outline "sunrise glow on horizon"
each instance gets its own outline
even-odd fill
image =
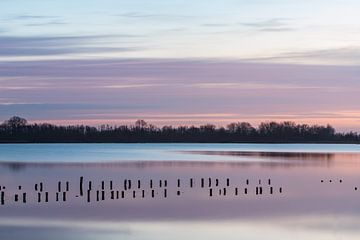
[[[313,124],[330,124],[340,130],[360,130],[360,111],[358,105],[360,98],[360,17],[358,13],[360,2],[353,0],[340,1],[336,0],[299,1],[291,0],[222,0],[204,0],[194,1],[190,4],[180,0],[156,1],[137,0],[131,1],[106,0],[102,1],[83,0],[75,1],[32,1],[6,0],[0,2],[0,123],[14,115],[22,116],[32,122],[47,122],[61,124],[129,124],[141,118],[155,125],[196,125],[210,123],[224,126],[230,122],[247,121],[256,126],[263,121],[290,121]]]

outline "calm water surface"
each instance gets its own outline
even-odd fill
[[[360,239],[360,145],[248,144],[49,144],[10,144],[0,146],[0,185],[4,194],[4,201],[0,208],[0,239],[187,239],[342,239]],[[26,204],[21,198],[26,193]],[[66,191],[66,201],[61,197]],[[45,202],[46,191],[49,197]],[[39,190],[41,182],[43,189]],[[57,192],[60,197],[56,200]],[[16,202],[15,195],[19,198]]]

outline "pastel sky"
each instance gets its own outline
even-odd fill
[[[193,1],[175,0],[62,0],[0,0],[0,122],[14,115],[20,115],[32,121],[45,121],[53,123],[83,123],[95,125],[101,123],[126,124],[141,118],[157,125],[171,124],[175,125],[212,123],[223,125],[233,121],[249,121],[255,125],[262,121],[273,120],[289,120],[300,122],[324,124],[329,123],[341,130],[358,130],[360,126],[360,0],[197,0]]]

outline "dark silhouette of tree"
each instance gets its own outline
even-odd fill
[[[323,126],[317,125],[297,124],[293,122],[263,122],[256,128],[249,123],[245,122],[236,122],[228,124],[226,128],[209,124],[198,126],[180,126],[176,127],[170,126],[165,126],[159,128],[142,120],[137,120],[133,126],[122,125],[122,126],[101,125],[97,127],[86,126],[82,125],[60,126],[45,123],[37,124],[39,123],[29,124],[24,118],[18,117],[13,117],[0,125],[0,142],[5,143],[61,143],[65,142],[74,143],[112,143],[133,143],[149,142],[160,143],[164,142],[219,143],[359,143],[360,136],[357,132],[337,133],[333,127],[329,125]]]
[[[11,117],[8,121],[7,119],[2,125],[7,126],[5,127],[16,128],[23,127],[27,125],[27,120],[23,118],[17,116],[13,116],[15,117]]]

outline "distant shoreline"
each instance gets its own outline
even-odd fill
[[[27,120],[23,118],[14,116],[0,125],[0,144],[21,143],[23,144],[40,143],[109,143],[215,143],[219,144],[224,143],[229,143],[288,144],[360,144],[360,134],[353,132],[338,133],[332,126],[328,125],[325,126],[319,125],[297,124],[293,122],[263,122],[257,127],[253,127],[249,122],[236,122],[228,124],[226,127],[218,127],[212,124],[208,124],[200,126],[177,126],[179,127],[168,126],[158,127],[141,120],[136,121],[134,125],[127,125],[117,126],[103,125],[96,127],[81,125],[76,125],[62,126],[43,123],[28,124]]]

